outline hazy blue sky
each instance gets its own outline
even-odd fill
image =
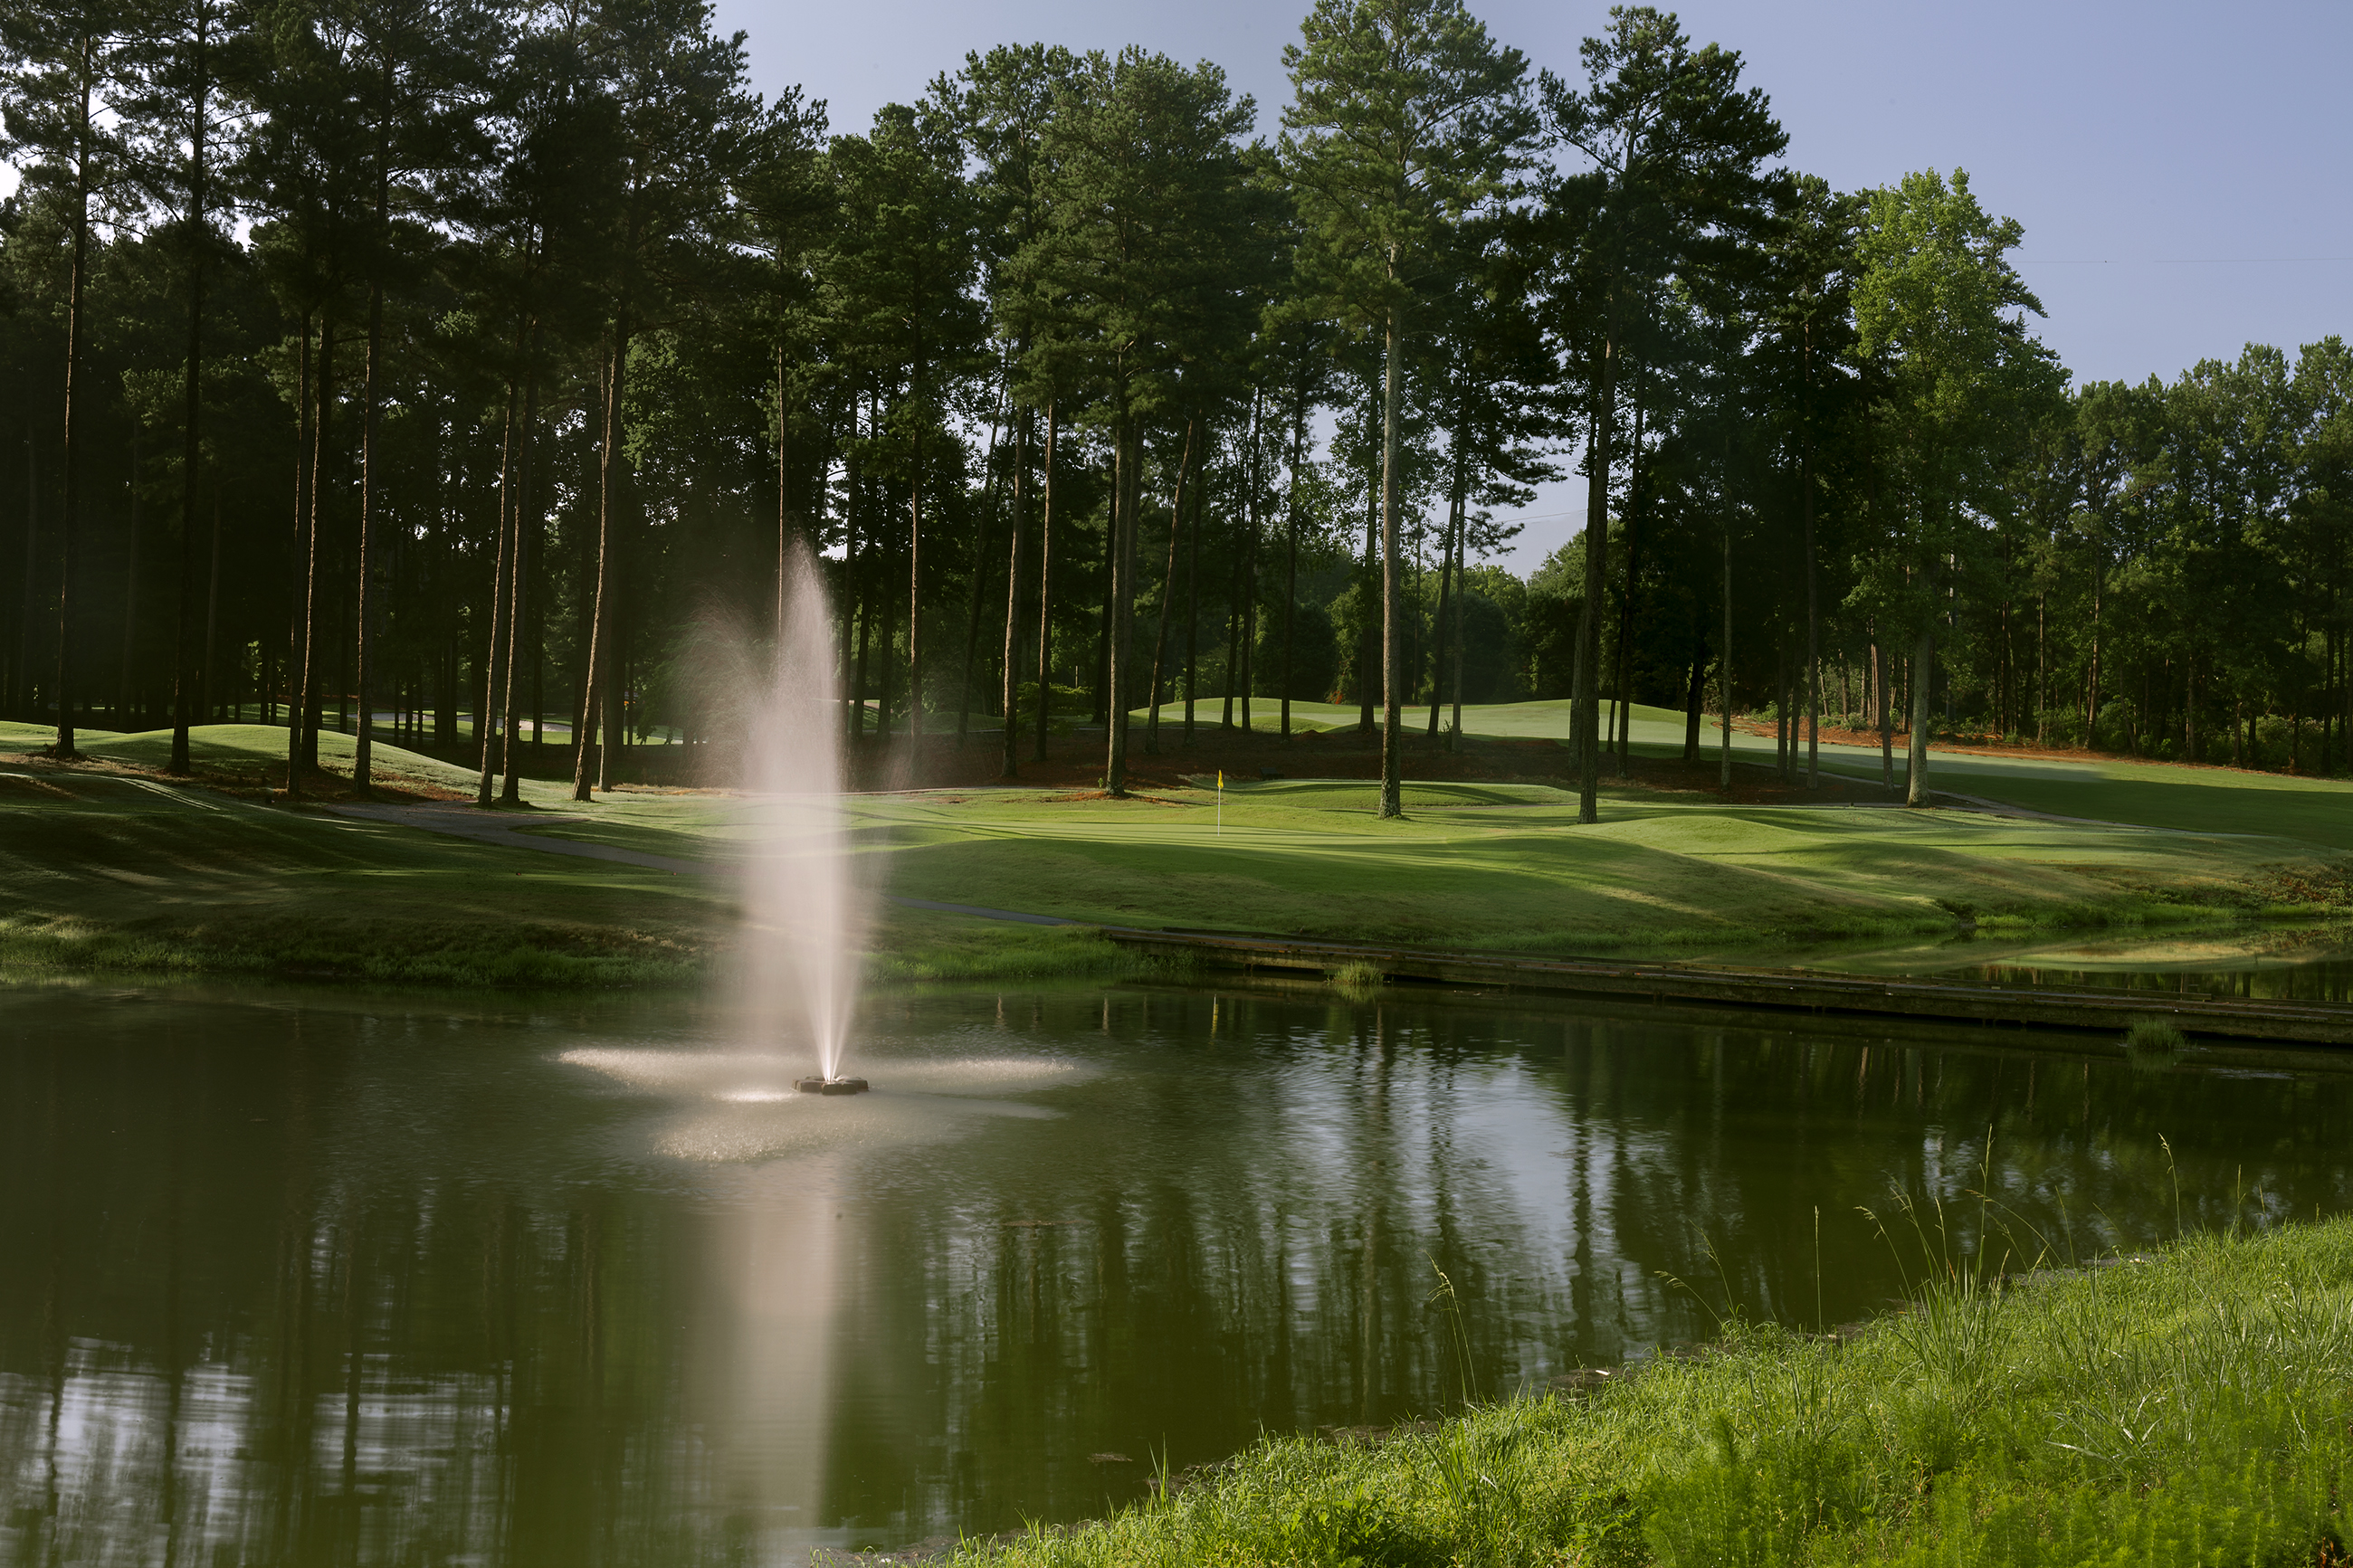
[[[2302,0],[2227,5],[2024,3],[2021,0],[1930,5],[1879,0],[1717,0],[1677,7],[1692,36],[1738,49],[1791,135],[1790,162],[1846,189],[1886,183],[1919,167],[1966,168],[1983,204],[2025,226],[2021,269],[2049,311],[2039,330],[2079,380],[2173,375],[2203,357],[2232,357],[2249,341],[2295,346],[2353,328],[2353,119],[2348,111],[2353,3]],[[1078,0],[719,0],[721,25],[746,31],[757,82],[767,89],[796,81],[828,101],[837,129],[862,129],[880,103],[910,97],[973,48],[1039,38],[1085,49],[1134,44],[1222,65],[1238,89],[1256,96],[1269,132],[1289,91],[1280,58],[1306,8],[1302,0],[1200,0],[1179,5],[1088,5]],[[1521,48],[1536,67],[1574,73],[1578,42],[1606,22],[1606,5],[1493,0],[1472,6],[1501,42]],[[1572,531],[1570,487],[1556,487],[1534,505],[1515,568],[1525,571]]]

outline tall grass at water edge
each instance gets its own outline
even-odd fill
[[[1905,1308],[1848,1335],[1812,1334],[1727,1316],[1720,1339],[1696,1357],[1658,1359],[1589,1394],[1514,1398],[1375,1442],[1277,1436],[1188,1485],[1099,1523],[968,1548],[962,1561],[996,1565],[1296,1564],[1301,1568],[1579,1563],[1721,1568],[1877,1564],[1920,1568],[2158,1568],[2345,1563],[2347,1485],[2353,1471],[2353,1219],[2295,1225],[2264,1234],[2189,1235],[2148,1257],[2014,1274],[2019,1255],[1950,1246],[1941,1215],[1901,1206],[1889,1227],[1924,1264]]]

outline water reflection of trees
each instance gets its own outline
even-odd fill
[[[902,1537],[1086,1512],[1135,1493],[1155,1452],[1179,1464],[1225,1454],[1265,1429],[1389,1422],[1461,1396],[1452,1331],[1429,1300],[1440,1269],[1454,1283],[1473,1391],[1489,1395],[1709,1330],[1709,1303],[1801,1321],[1858,1315],[1903,1289],[1898,1263],[1854,1208],[1899,1191],[1946,1203],[1958,1247],[1981,1246],[1976,1189],[2000,1195],[2012,1234],[2084,1252],[2145,1241],[2188,1224],[2275,1214],[2346,1206],[2328,1133],[2348,1090],[2334,1080],[2136,1070],[2049,1053],[1934,1050],[1880,1041],[1478,1009],[1132,992],[1041,995],[1001,1013],[995,1044],[1081,1055],[1110,1070],[1031,1098],[1060,1119],[999,1121],[962,1141],[877,1152],[825,1177],[823,1249],[783,1167],[705,1184],[632,1149],[628,1108],[551,1078],[543,1041],[485,1038],[433,1018],[16,1000],[0,1089],[0,1556],[22,1562],[722,1562],[772,1538]],[[720,1310],[713,1281],[765,1247],[754,1297],[808,1290],[823,1312]],[[883,1023],[912,1038],[973,1028],[968,1003],[922,1002]],[[754,1422],[797,1424],[822,1452],[789,1485]],[[799,1384],[747,1367],[827,1356],[832,1377]]]

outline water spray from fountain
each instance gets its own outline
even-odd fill
[[[742,1015],[760,1045],[801,1037],[814,1045],[819,1073],[796,1084],[803,1092],[859,1093],[866,1084],[841,1072],[858,996],[860,958],[870,903],[858,879],[844,826],[841,721],[828,602],[815,560],[798,544],[787,555],[776,638],[765,654],[747,637],[716,639],[733,651],[728,718],[742,739],[742,775],[751,830],[743,857]]]

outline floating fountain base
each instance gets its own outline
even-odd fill
[[[852,1095],[870,1091],[870,1084],[861,1078],[848,1077],[829,1078],[810,1077],[797,1080],[795,1086],[798,1092],[806,1094],[838,1095]]]

